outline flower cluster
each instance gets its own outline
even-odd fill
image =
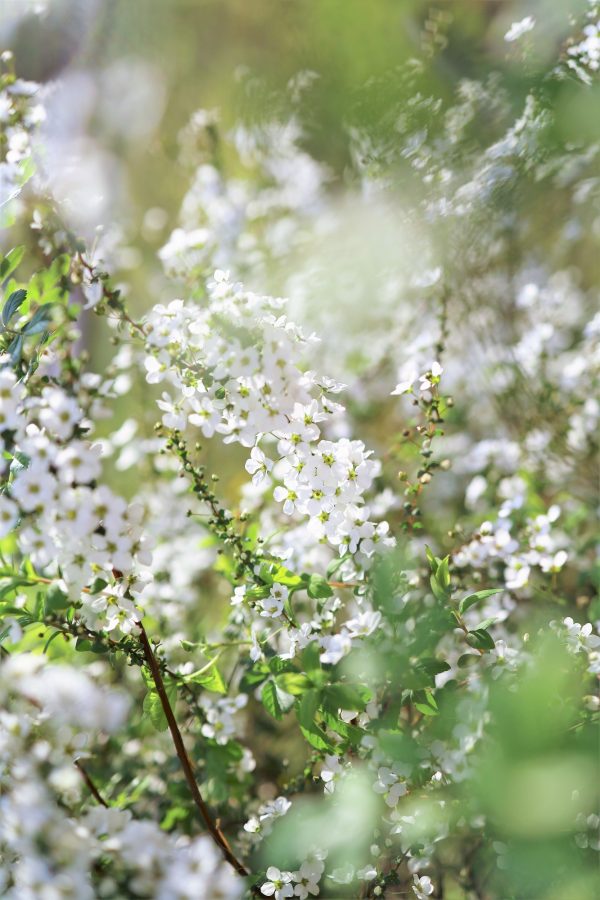
[[[0,756],[2,775],[0,842],[3,858],[0,879],[2,894],[10,899],[39,897],[45,893],[57,897],[75,896],[91,900],[99,895],[116,898],[122,895],[120,886],[126,879],[139,892],[159,898],[192,898],[207,890],[213,897],[232,898],[240,897],[240,882],[220,858],[217,850],[207,837],[176,842],[153,822],[135,818],[129,810],[101,806],[84,810],[76,819],[70,810],[79,809],[86,789],[82,773],[97,733],[109,734],[123,729],[129,708],[128,697],[119,691],[93,682],[86,674],[72,667],[47,665],[42,657],[24,653],[0,664],[0,694],[2,698]]]
[[[130,632],[142,615],[134,602],[146,585],[139,572],[139,565],[152,562],[142,531],[143,508],[137,504],[129,504],[98,481],[101,474],[100,445],[84,438],[90,425],[77,398],[58,385],[42,385],[39,393],[26,392],[10,369],[4,368],[0,373],[0,416],[5,454],[3,474],[6,490],[0,497],[1,536],[7,535],[18,523],[21,545],[41,579],[56,580],[67,596],[81,604],[81,616],[90,627],[125,633]],[[98,389],[100,380],[91,375],[83,378],[83,387]]]
[[[510,488],[510,494],[504,502],[500,512],[502,517],[495,522],[484,521],[479,527],[477,535],[467,544],[454,554],[454,564],[459,567],[471,566],[476,569],[493,566],[497,561],[504,566],[504,582],[508,590],[516,590],[528,586],[533,567],[538,567],[543,573],[558,573],[568,561],[568,553],[561,547],[561,537],[552,533],[552,524],[560,516],[560,507],[552,506],[547,512],[527,521],[519,541],[511,530],[513,523],[509,517],[512,511],[523,503],[519,479],[513,480],[505,479],[505,498]]]
[[[202,311],[178,301],[155,307],[144,323],[150,352],[145,361],[148,383],[167,382],[176,393],[176,401],[165,391],[159,403],[165,428],[181,431],[189,424],[198,427],[206,438],[221,434],[225,443],[237,442],[252,449],[246,467],[256,485],[268,478],[283,482],[274,488],[273,498],[282,504],[284,514],[308,517],[315,541],[325,539],[339,550],[340,555],[361,553],[366,559],[373,555],[376,544],[389,545],[388,526],[371,522],[364,499],[381,468],[361,441],[344,438],[335,441],[322,438],[322,428],[343,409],[331,396],[340,392],[344,386],[300,367],[303,350],[308,340],[283,312],[284,301],[254,294],[231,282],[220,269],[208,286],[208,302]],[[276,466],[259,445],[272,446],[277,455]]]

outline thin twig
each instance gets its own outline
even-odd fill
[[[153,679],[183,772],[195,804],[204,822],[214,841],[220,848],[226,861],[242,876],[248,876],[249,872],[243,864],[237,859],[219,825],[213,818],[200,792],[189,756],[186,749],[167,694],[158,662],[150,644],[147,634],[141,621],[138,625],[140,632],[140,637],[145,657]]]
[[[99,804],[106,808],[109,808],[109,804],[104,799],[95,785],[89,774],[79,760],[75,760],[75,765],[79,771],[86,785],[93,796]]]

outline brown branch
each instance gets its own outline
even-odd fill
[[[96,787],[90,776],[82,764],[78,759],[74,763],[79,771],[86,785],[97,802],[102,806],[109,809],[109,804],[104,799]]]
[[[140,637],[145,657],[153,679],[183,772],[195,804],[211,836],[221,850],[226,861],[242,876],[248,876],[249,872],[243,864],[237,859],[219,825],[213,818],[200,792],[194,773],[191,761],[187,752],[168,697],[158,662],[150,644],[147,634],[141,621],[138,625],[140,631]]]

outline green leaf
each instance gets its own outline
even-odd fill
[[[322,672],[320,661],[320,657],[321,649],[316,641],[311,641],[302,652],[301,655],[302,668],[311,676],[318,674],[320,676]]]
[[[428,675],[434,676],[443,672],[450,670],[450,666],[447,662],[431,657],[423,657],[418,664]]]
[[[107,587],[108,583],[105,579],[97,577],[89,588],[89,594],[94,595],[99,593]]]
[[[63,633],[60,631],[55,631],[46,642],[43,649],[43,651],[44,655],[47,651],[51,643],[58,637]]]
[[[7,349],[8,354],[9,353],[12,365],[15,366],[20,362],[24,343],[24,339],[22,335],[17,335],[10,344]]]
[[[263,687],[261,694],[261,699],[264,707],[271,716],[278,720],[282,718],[283,712],[280,705],[275,684],[273,681],[267,681]]]
[[[296,589],[302,586],[304,582],[303,578],[285,567],[280,565],[276,567],[272,573],[273,580],[278,583],[286,586],[291,589]]]
[[[311,690],[304,693],[302,697],[298,702],[296,706],[296,712],[298,720],[301,726],[305,728],[310,728],[314,725],[315,717],[320,701],[320,692],[316,690]]]
[[[276,678],[276,685],[282,690],[294,696],[301,696],[307,690],[312,689],[312,682],[305,674],[297,672],[280,673]]]
[[[41,591],[36,592],[36,598],[33,613],[34,620],[41,622],[44,618],[46,610],[46,606],[45,603],[46,599],[45,594]]]
[[[207,690],[223,694],[227,692],[227,689],[221,674],[216,666],[217,656],[204,667],[190,674],[185,676],[185,683],[193,683],[201,686]]]
[[[446,603],[448,599],[449,595],[440,585],[436,579],[436,578],[433,574],[430,578],[430,583],[431,589],[436,599],[441,603]]]
[[[335,714],[331,713],[326,710],[322,710],[322,717],[327,728],[335,732],[347,741],[356,747],[359,746],[365,734],[363,729],[344,721]]]
[[[323,599],[333,596],[333,591],[329,584],[324,576],[318,574],[314,574],[310,576],[307,587],[308,596],[313,599]]]
[[[275,675],[279,675],[285,672],[298,672],[298,670],[291,660],[285,660],[277,656],[272,656],[268,662],[269,671]]]
[[[414,703],[415,708],[423,714],[427,716],[435,716],[438,714],[437,710],[426,704],[420,703]]]
[[[492,625],[498,621],[498,617],[491,617],[486,619],[479,623],[476,630],[480,631],[488,629]]]
[[[264,599],[269,596],[270,588],[266,586],[256,586],[246,590],[244,597],[249,600],[257,600]]]
[[[476,654],[470,653],[461,655],[457,662],[457,666],[462,669],[467,667],[472,664],[480,658],[480,656]]]
[[[75,644],[75,650],[78,652],[82,652],[91,651],[92,643],[88,638],[78,637]]]
[[[461,600],[459,604],[459,611],[461,615],[480,601],[485,599],[495,594],[499,593],[504,589],[500,588],[495,589],[488,589],[479,591],[471,594]]]
[[[314,725],[310,728],[300,727],[301,732],[307,742],[315,749],[322,752],[330,753],[334,753],[335,749],[322,730],[318,726]]]
[[[334,752],[333,746],[328,740],[326,735],[322,728],[317,725],[315,720],[320,704],[320,691],[312,689],[306,692],[296,704],[296,712],[301,731],[305,739],[313,748],[323,752]]]
[[[438,569],[439,561],[434,555],[428,545],[425,545],[425,550],[428,561],[433,574],[434,575],[436,574]]]
[[[326,573],[328,579],[332,577],[342,566],[347,559],[349,558],[350,554],[346,553],[341,557],[335,559],[331,562],[327,568]],[[306,576],[307,581],[310,576]]]
[[[19,265],[25,253],[25,246],[19,246],[10,250],[3,259],[0,265],[0,281],[4,281]]]
[[[447,555],[439,564],[435,575],[435,579],[442,589],[446,590],[450,585],[449,562],[449,558]]]
[[[69,607],[72,604],[69,598],[55,583],[48,588],[46,595],[46,606],[49,611],[63,610]]]
[[[488,650],[494,649],[495,643],[489,632],[484,629],[476,629],[469,632],[466,638],[468,643],[477,649]]]
[[[51,314],[52,304],[48,303],[41,306],[37,309],[29,322],[21,330],[22,335],[26,336],[30,336],[47,330],[47,326],[51,319]]]
[[[168,727],[168,723],[164,713],[159,695],[155,689],[151,689],[145,696],[143,704],[143,717],[149,719],[154,729],[160,732],[165,731]],[[176,685],[172,684],[165,684],[167,696],[171,705],[173,705],[176,699]]]
[[[361,685],[334,684],[325,689],[324,695],[329,709],[338,709],[362,711],[371,697],[372,693],[369,689]]]
[[[2,310],[2,323],[7,326],[14,315],[26,299],[27,293],[25,289],[19,289],[10,294]]]
[[[240,683],[240,690],[248,693],[267,678],[269,677],[269,669],[262,663],[258,663],[244,673]]]

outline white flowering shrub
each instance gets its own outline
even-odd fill
[[[0,347],[0,697],[0,893],[11,900],[70,898],[348,898],[384,897],[585,900],[597,895],[598,808],[596,759],[600,646],[596,537],[600,357],[597,264],[600,141],[561,131],[556,97],[565,82],[578,91],[598,90],[598,10],[593,5],[535,76],[517,108],[500,74],[460,83],[454,96],[427,93],[426,60],[446,43],[443,12],[430,17],[422,53],[389,75],[403,87],[402,102],[373,103],[385,81],[361,87],[355,106],[374,105],[373,117],[345,121],[346,165],[343,190],[332,167],[306,149],[317,72],[300,72],[282,93],[269,94],[270,116],[222,127],[218,111],[198,111],[180,135],[181,167],[192,171],[178,222],[160,251],[159,302],[140,302],[120,278],[118,240],[80,237],[45,154],[42,126],[52,91],[15,76],[11,54],[2,55],[0,169],[4,231]],[[507,52],[525,54],[538,26],[531,14],[506,30]],[[249,76],[240,89],[250,97],[264,87]],[[88,352],[108,361],[97,372]]]

